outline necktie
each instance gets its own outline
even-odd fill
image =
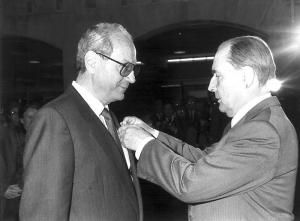
[[[118,142],[118,137],[116,131],[116,129],[114,125],[113,120],[109,111],[107,108],[104,108],[101,114],[104,117],[107,127],[108,130],[116,142]]]
[[[127,163],[125,157],[126,159],[126,153],[122,149],[118,136],[115,125],[114,124],[112,117],[108,109],[106,108],[104,108],[101,114],[104,117],[107,127],[108,130],[118,145],[117,144],[118,148],[119,146],[118,151],[121,155],[123,160],[124,159],[124,164],[130,165],[130,162]]]

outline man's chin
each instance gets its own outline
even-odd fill
[[[114,101],[120,101],[124,100],[125,96],[125,94],[123,93],[121,94],[117,94],[119,95],[115,97]]]
[[[219,111],[225,114],[226,114],[226,116],[230,118],[233,117],[233,112],[225,108],[224,106],[220,105],[219,107]]]
[[[219,111],[226,114],[227,116],[227,111],[223,104],[220,103],[219,106]]]
[[[121,93],[123,94],[120,94],[120,100],[123,100],[125,97],[125,93]]]

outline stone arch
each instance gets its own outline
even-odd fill
[[[150,30],[138,36],[134,39],[137,50],[138,59],[146,64],[142,68],[142,72],[138,78],[133,89],[129,90],[127,99],[121,103],[149,102],[157,97],[164,99],[173,99],[173,103],[179,103],[185,99],[185,97],[195,93],[203,98],[207,96],[207,88],[211,74],[211,68],[212,60],[205,63],[168,64],[166,61],[168,57],[186,57],[200,55],[213,55],[221,42],[230,38],[242,35],[255,35],[264,38],[266,41],[269,37],[267,33],[249,26],[229,22],[214,20],[195,20],[191,21],[182,21],[170,24],[160,26],[155,29]],[[175,55],[173,51],[180,49],[187,52],[181,55]],[[178,32],[182,32],[182,36],[176,36]],[[215,36],[214,40],[211,36]]]
[[[247,25],[241,25],[243,24],[229,22],[222,20],[194,20],[190,21],[188,20],[186,21],[182,21],[174,23],[163,25],[151,30],[146,31],[148,32],[139,33],[141,34],[135,37],[135,41],[137,41],[149,38],[163,32],[175,29],[179,27],[195,26],[208,25],[220,25],[228,27],[242,30],[246,32],[252,33],[254,35],[263,36],[261,37],[268,38],[269,33],[265,31],[257,29]]]
[[[251,27],[238,24],[221,21],[203,20],[196,20],[192,21],[185,21],[167,25],[151,30],[136,38],[135,37],[135,42],[139,59],[155,68],[154,74],[150,74],[147,79],[152,78],[157,79],[157,77],[163,78],[158,73],[161,71],[168,71],[166,65],[166,59],[169,57],[188,57],[202,55],[208,55],[212,56],[216,51],[220,43],[230,38],[245,35],[255,35],[261,37],[267,41],[269,36],[268,33],[255,29]],[[195,71],[204,67],[197,66],[197,68],[190,66],[185,66],[188,68],[192,68],[191,75],[187,78],[191,79],[200,77]],[[184,73],[181,73],[175,69],[171,77],[178,78],[177,81],[185,78]],[[185,52],[180,55],[174,53],[177,51]],[[208,76],[201,76],[204,78],[210,78],[209,74]],[[211,67],[206,67],[207,69]]]
[[[5,34],[1,39],[2,43],[2,66],[3,74],[2,78],[3,82],[2,86],[3,96],[5,98],[4,103],[21,98],[27,100],[31,100],[39,97],[43,102],[52,98],[62,92],[63,88],[62,50],[48,43],[32,38],[22,36]]]

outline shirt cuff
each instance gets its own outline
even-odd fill
[[[153,137],[148,137],[144,139],[139,145],[136,150],[135,155],[136,159],[139,159],[141,153],[143,149],[147,143],[154,139]]]
[[[152,133],[151,133],[154,138],[157,138],[159,134],[159,131],[155,129],[154,129]]]

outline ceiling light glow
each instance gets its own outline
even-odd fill
[[[39,64],[41,62],[37,60],[30,60],[29,63],[32,64]]]
[[[172,53],[177,54],[185,54],[187,52],[183,50],[177,50],[179,51],[175,51]]]
[[[275,92],[279,91],[282,85],[282,81],[279,80],[274,78],[275,79],[270,79],[267,83],[267,87],[270,91]]]
[[[215,59],[214,58],[214,56],[204,56],[202,57],[196,57],[184,58],[180,58],[168,59],[167,62],[170,63],[176,63],[191,62],[206,61]]]

